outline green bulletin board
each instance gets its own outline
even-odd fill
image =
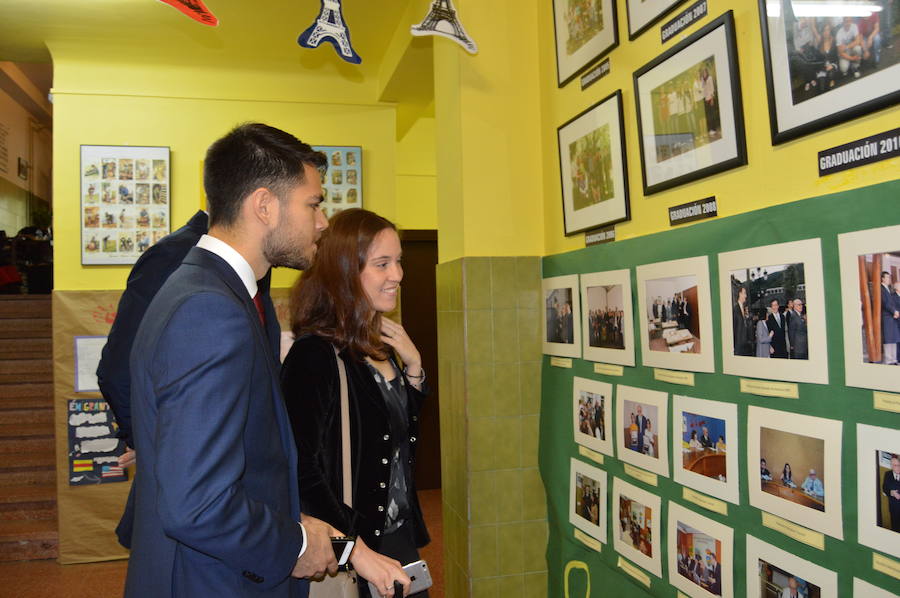
[[[635,336],[639,336],[635,266],[702,255],[709,256],[715,373],[695,373],[695,386],[682,386],[654,380],[652,368],[642,366],[640,343],[635,342],[636,367],[625,367],[623,377],[594,374],[594,362],[574,358],[572,369],[552,366],[550,356],[544,356],[542,371],[542,397],[540,443],[540,470],[547,492],[550,535],[548,545],[549,597],[675,597],[679,591],[669,583],[667,502],[671,501],[734,529],[733,587],[736,598],[746,596],[747,576],[757,574],[746,570],[746,538],[748,534],[837,573],[839,596],[851,596],[854,576],[899,595],[900,580],[872,569],[873,549],[857,544],[857,422],[892,429],[900,428],[900,414],[874,409],[872,390],[844,386],[843,331],[837,234],[900,224],[900,180],[884,184],[795,202],[652,235],[543,258],[543,278],[627,268],[631,270]],[[729,504],[727,517],[684,501],[681,486],[670,477],[659,476],[657,488],[626,475],[622,462],[608,455],[599,467],[607,472],[607,540],[598,554],[575,538],[569,519],[570,463],[572,458],[597,466],[579,455],[579,446],[573,440],[572,385],[575,376],[669,393],[669,434],[676,433],[672,425],[672,393],[736,404],[738,409],[740,504]],[[718,253],[811,238],[821,238],[826,309],[829,385],[799,383],[799,399],[772,398],[740,393],[738,376],[722,374],[722,345],[719,290]],[[824,551],[808,546],[760,524],[762,511],[749,505],[748,484],[759,479],[755,471],[747,478],[747,408],[751,405],[843,421],[841,479],[843,542],[826,535]],[[617,567],[619,555],[613,548],[612,481],[615,476],[662,498],[661,522],[662,578],[645,571],[651,581],[649,589]]]

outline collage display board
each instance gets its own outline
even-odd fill
[[[548,596],[678,598],[800,596],[807,598],[900,596],[900,365],[890,365],[893,312],[900,304],[887,290],[900,276],[900,180],[855,190],[812,198],[633,239],[543,258],[546,333],[542,379],[540,468],[548,500]],[[569,304],[575,313],[569,329],[584,331],[579,340],[567,332]]]

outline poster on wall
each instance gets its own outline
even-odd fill
[[[553,0],[558,84],[561,88],[593,62],[609,52],[618,45],[618,36],[616,3],[612,0]]]
[[[111,410],[104,399],[72,399],[67,401],[67,409],[69,485],[73,486],[99,484],[128,481],[128,471],[118,465],[118,458],[125,450],[125,444],[115,436],[118,428]]]
[[[326,173],[322,177],[322,185],[324,198],[321,207],[326,217],[330,217],[348,208],[363,208],[362,181],[362,148],[358,146],[313,146],[314,149],[325,154],[328,160],[328,167]]]
[[[846,385],[895,392],[900,392],[900,368],[898,364],[900,341],[900,226],[890,226],[838,235],[840,262]]]
[[[693,598],[710,598],[715,597],[730,598],[734,595],[733,588],[733,529],[683,507],[671,500],[668,504],[668,566],[670,583]]]
[[[739,505],[739,474],[738,455],[739,447],[737,423],[738,419],[736,404],[673,395],[673,420],[674,426],[672,443],[674,459],[673,465],[674,479],[681,484]]]
[[[861,424],[857,424],[858,496],[858,539],[860,543],[896,557],[900,557],[900,430]]]
[[[841,490],[842,483],[841,468],[842,421],[834,420],[750,406],[748,410],[747,469],[750,473],[748,484],[750,504],[790,521],[839,539],[843,539]]]
[[[581,357],[581,327],[578,321],[581,312],[580,303],[578,275],[569,275],[542,279],[542,289],[545,308],[542,313],[542,350],[544,354],[576,358]]]
[[[573,458],[571,459],[569,520],[572,525],[604,544],[607,544],[607,472]]]
[[[900,77],[900,53],[894,48],[900,41],[894,27],[897,3],[893,0],[874,0],[850,5],[844,0],[824,0],[806,3],[784,0],[759,0],[763,50],[766,70],[772,143],[779,144],[896,104],[900,99],[897,82]]]
[[[733,16],[730,10],[634,73],[634,88],[638,122],[644,194],[650,194],[724,171],[747,163],[744,123]]]
[[[630,269],[600,272],[581,275],[581,294],[583,298],[582,313],[582,342],[584,359],[599,362],[630,366],[635,366],[632,297]]]
[[[170,175],[170,151],[169,147],[105,146],[82,145],[80,165],[81,229],[81,264],[86,265],[104,265],[133,264],[141,254],[170,231],[171,180]]]
[[[720,305],[730,307],[721,309],[724,373],[775,380],[828,384],[828,375],[825,302],[820,238],[772,245],[719,254]]]

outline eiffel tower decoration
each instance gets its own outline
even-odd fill
[[[477,45],[468,35],[460,22],[451,0],[434,0],[428,14],[420,24],[411,27],[411,34],[415,36],[438,35],[448,38],[458,43],[470,53],[474,55],[477,51]]]
[[[350,63],[359,64],[362,60],[351,45],[349,30],[344,23],[342,15],[342,9],[340,0],[321,0],[321,9],[316,21],[299,36],[297,42],[300,46],[308,48],[316,48],[324,41],[331,43],[341,58]]]

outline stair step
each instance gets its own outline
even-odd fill
[[[0,424],[0,454],[55,450],[54,429],[53,424],[39,423],[16,423],[14,424]]]
[[[49,559],[58,557],[58,526],[56,520],[36,520],[0,521],[0,561],[5,562],[24,560]]]
[[[56,481],[56,460],[55,455],[51,450],[33,453],[11,453],[4,455],[0,459],[0,487],[8,485],[54,485]]]
[[[29,338],[50,338],[52,333],[51,319],[47,318],[30,319],[28,318],[12,318],[10,319],[4,319],[1,327],[0,325],[0,338],[20,339]]]
[[[53,378],[52,364],[52,359],[45,358],[43,359],[32,359],[0,360],[0,384],[4,383],[43,382],[52,382]]]
[[[4,402],[8,399],[19,399],[32,398],[46,400],[51,406],[53,399],[53,387],[52,383],[9,383],[5,384],[0,384],[0,402]]]
[[[25,359],[52,359],[52,342],[50,338],[29,338],[25,339],[5,338],[0,338],[0,359],[16,360]]]
[[[3,296],[0,300],[0,319],[19,318],[51,318],[52,302],[49,296],[38,296],[20,295],[18,296]]]
[[[55,484],[43,484],[39,485],[29,484],[12,484],[0,486],[0,505],[20,505],[28,503],[56,502],[56,489]]]
[[[0,424],[33,423],[52,424],[54,420],[54,411],[51,405],[46,405],[34,399],[13,399],[0,401]]]

